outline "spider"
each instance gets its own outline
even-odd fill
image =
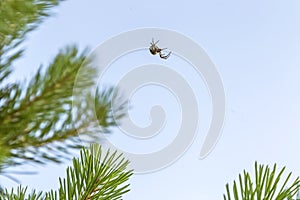
[[[171,50],[168,54],[164,54],[162,51],[168,48],[164,48],[160,49],[157,45],[157,44],[159,41],[159,40],[155,42],[154,43],[154,39],[152,37],[152,42],[150,44],[151,46],[149,48],[151,54],[156,55],[158,53],[160,57],[160,58],[165,59],[166,59],[170,56],[171,52]]]

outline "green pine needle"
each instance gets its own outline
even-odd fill
[[[278,171],[276,163],[271,169],[268,165],[259,165],[255,161],[255,171],[254,182],[251,178],[248,172],[244,171],[244,173],[239,175],[239,188],[237,185],[236,180],[231,191],[228,183],[226,186],[226,192],[223,196],[224,200],[270,200],[293,200],[293,197],[296,195],[300,188],[300,181],[299,176],[288,186],[292,173],[288,174],[286,178],[283,178],[283,174],[285,170],[285,167]]]
[[[112,153],[108,151],[105,154],[99,145],[93,144],[89,149],[83,148],[80,152],[80,158],[73,158],[73,166],[68,167],[66,171],[67,175],[64,179],[60,178],[59,181],[60,185],[58,190],[52,190],[48,192],[36,192],[35,190],[28,194],[26,188],[19,186],[15,192],[14,188],[10,191],[6,190],[0,193],[0,200],[23,200],[27,199],[34,200],[109,200],[116,200],[121,199],[124,194],[130,191],[128,181],[133,174],[133,170],[127,170],[129,161],[125,160],[122,155],[115,152]]]

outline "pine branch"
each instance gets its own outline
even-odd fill
[[[60,179],[60,188],[59,199],[81,199],[85,200],[94,199],[109,199],[113,200],[116,199],[120,199],[123,194],[129,191],[128,188],[128,184],[122,186],[123,182],[124,184],[132,174],[132,171],[124,172],[129,162],[122,158],[122,155],[118,155],[117,152],[111,153],[108,151],[103,157],[102,155],[103,153],[101,149],[98,145],[91,146],[90,151],[85,150],[81,152],[80,159],[73,159],[73,168],[67,168],[67,179],[64,180]],[[95,163],[99,163],[95,167]]]
[[[290,186],[287,185],[291,177],[291,173],[289,173],[287,177],[282,180],[282,175],[285,170],[285,166],[278,173],[276,163],[271,169],[269,166],[259,165],[255,161],[255,175],[254,182],[251,178],[248,172],[244,171],[244,173],[239,175],[239,182],[234,181],[232,191],[230,191],[229,184],[226,185],[226,194],[223,195],[224,200],[229,200],[233,199],[235,200],[242,199],[271,200],[275,199],[276,200],[293,200],[293,197],[296,195],[300,188],[300,178],[298,177],[292,182]]]
[[[28,33],[36,28],[50,13],[49,9],[59,4],[60,0],[28,0],[24,1],[14,0],[1,0],[0,3],[0,84],[11,74],[13,62],[19,58],[25,49],[21,45]],[[21,91],[18,85],[13,83],[6,85],[1,85],[0,94],[0,113],[5,114],[7,110],[3,109],[3,105],[7,108],[11,108],[14,101],[19,95]],[[3,161],[10,153],[11,147],[6,147],[12,145],[1,139],[0,144],[1,149],[0,154],[0,173],[3,166]],[[18,127],[13,126],[8,128],[1,120],[0,122],[0,131],[2,134],[7,132],[8,129],[18,129]]]
[[[38,192],[34,191],[30,194],[27,195],[27,188],[18,187],[16,193],[13,189],[10,191],[6,190],[1,194],[0,192],[0,199],[7,200],[23,200],[27,199],[34,200],[84,200],[116,200],[121,199],[124,194],[130,191],[129,188],[129,184],[126,183],[133,173],[132,170],[127,170],[129,162],[123,158],[121,154],[117,154],[117,152],[110,153],[109,151],[104,154],[104,153],[99,145],[91,145],[89,149],[82,149],[80,153],[80,158],[73,158],[73,166],[66,169],[67,177],[63,179],[59,178],[60,186],[58,190],[52,190],[49,192]]]
[[[1,0],[0,3],[0,83],[7,77],[8,77],[11,72],[12,63],[23,54],[24,49],[20,46],[28,33],[36,28],[46,17],[50,15],[49,9],[59,4],[62,0],[28,0],[24,1],[16,0]]]
[[[101,136],[100,132],[95,132],[95,127],[99,126],[103,127],[103,132],[108,131],[108,128],[117,124],[115,120],[123,116],[124,110],[124,103],[120,103],[116,109],[120,112],[113,116],[111,101],[120,101],[119,96],[115,95],[114,88],[108,88],[98,93],[94,96],[84,90],[94,83],[96,70],[86,59],[86,53],[79,54],[76,47],[69,47],[65,50],[60,52],[44,73],[41,72],[41,67],[26,89],[22,89],[20,85],[14,84],[10,90],[10,94],[2,98],[3,104],[0,108],[0,136],[3,140],[1,145],[14,150],[10,152],[10,157],[15,158],[21,158],[21,160],[12,162],[13,165],[19,164],[25,160],[37,162],[41,164],[48,160],[56,162],[62,162],[63,155],[69,155],[68,148],[79,148],[81,143],[77,134],[86,134],[92,137]],[[73,86],[79,69],[84,70],[84,77],[81,77],[78,87],[81,91],[82,105],[72,105],[73,91]],[[92,121],[91,111],[94,105],[85,102],[91,102],[91,99],[95,101],[96,113],[98,117],[99,121]],[[72,107],[76,106],[80,113],[75,119],[72,115]],[[65,142],[69,140],[69,145]]]
[[[70,149],[82,147],[77,133],[98,137],[100,132],[94,128],[101,126],[104,133],[110,126],[117,125],[115,120],[123,116],[124,105],[111,87],[103,91],[98,90],[95,96],[90,93],[88,88],[95,83],[96,70],[90,63],[86,56],[87,52],[80,53],[76,47],[68,47],[57,55],[46,71],[42,72],[42,66],[26,87],[13,83],[5,85],[0,88],[0,173],[10,177],[4,170],[13,165],[24,164],[24,161],[43,164],[47,161],[60,162],[70,155]],[[127,182],[133,171],[125,171],[128,164],[120,155],[107,153],[101,163],[101,156],[102,152],[99,146],[91,146],[91,150],[82,149],[80,159],[73,159],[73,167],[67,168],[67,179],[60,179],[60,190],[44,193],[34,191],[27,196],[27,188],[20,187],[15,191],[3,190],[0,186],[0,199],[18,200],[65,199],[120,199],[124,193],[129,191]],[[49,14],[49,8],[58,4],[60,0],[29,0],[25,1],[4,0],[0,2],[0,83],[10,75],[13,62],[21,56],[24,50],[20,47],[27,33],[36,28],[39,23]],[[76,94],[81,91],[81,95],[73,96],[73,87],[76,79],[77,86]],[[114,104],[120,112],[113,113],[112,100],[120,104]],[[73,98],[80,98],[82,104],[72,104]],[[95,121],[91,114],[92,109],[99,118]],[[76,78],[79,69],[83,70],[82,76]],[[72,107],[81,114],[72,115]],[[91,100],[95,100],[92,106]]]
[[[0,88],[0,173],[3,169],[13,165],[17,165],[26,162],[33,162],[43,164],[47,161],[61,162],[70,155],[70,149],[81,147],[81,142],[78,137],[78,134],[90,135],[90,140],[101,137],[99,131],[95,131],[95,127],[101,127],[103,132],[109,132],[109,127],[116,125],[115,120],[123,116],[124,104],[119,103],[117,108],[120,112],[113,115],[111,102],[117,98],[113,88],[107,88],[100,92],[98,90],[96,96],[89,93],[86,89],[94,83],[96,74],[96,70],[87,59],[87,50],[80,54],[77,47],[73,46],[60,51],[45,71],[43,67],[40,67],[36,74],[31,80],[26,87],[16,83],[10,83]],[[25,1],[9,0],[1,0],[0,6],[0,82],[10,74],[11,70],[12,62],[19,58],[22,54],[23,49],[19,47],[27,34],[38,26],[50,13],[49,9],[59,4],[60,0],[29,0]],[[80,94],[80,105],[73,105],[73,88],[75,80],[77,81]],[[91,120],[91,112],[95,105],[98,121]],[[72,107],[80,111],[79,115],[72,115]],[[77,73],[80,68],[83,70],[83,76],[77,77]]]

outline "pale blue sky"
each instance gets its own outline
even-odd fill
[[[145,200],[162,199],[221,199],[227,182],[232,182],[243,169],[253,170],[254,160],[267,164],[277,163],[281,166],[287,166],[287,170],[300,175],[299,149],[300,139],[300,78],[300,2],[296,0],[278,1],[232,1],[157,1],[102,1],[92,0],[86,1],[70,0],[55,9],[56,15],[48,20],[36,31],[30,34],[26,43],[27,50],[24,57],[16,64],[15,72],[9,81],[21,80],[32,75],[41,63],[46,64],[54,57],[58,50],[68,44],[77,44],[82,48],[88,46],[92,49],[105,40],[122,32],[137,28],[152,27],[171,29],[186,35],[201,45],[216,65],[224,84],[226,96],[226,118],[222,136],[213,152],[205,160],[197,160],[209,124],[210,116],[210,100],[202,80],[194,76],[188,65],[180,62],[170,61],[178,71],[186,71],[185,75],[197,94],[200,111],[200,126],[198,135],[190,149],[173,165],[155,173],[134,176],[131,180],[131,192],[124,198],[130,200],[141,199]],[[171,117],[166,136],[143,145],[135,144],[136,150],[117,132],[112,136],[120,146],[135,151],[147,152],[163,147],[164,142],[171,140],[176,129],[176,115],[178,111],[176,101],[165,91],[158,87],[157,96],[171,101],[165,108]],[[36,168],[40,173],[33,177],[20,176],[22,183],[33,188],[41,189],[58,188],[58,176],[64,176],[65,166],[50,165]],[[134,113],[133,118],[147,112],[148,106],[160,99],[152,99],[144,108],[143,97],[147,94],[147,90],[136,96],[136,107],[140,113]],[[139,58],[140,52],[118,61],[115,72],[119,71],[118,66],[130,67],[132,62]],[[135,119],[142,124],[147,122],[148,116]]]

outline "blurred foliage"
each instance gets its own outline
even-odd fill
[[[50,162],[58,163],[70,158],[72,149],[78,149],[82,147],[83,137],[87,143],[101,138],[102,133],[109,132],[110,127],[115,126],[116,120],[124,116],[124,104],[114,87],[106,87],[102,90],[97,90],[96,94],[92,94],[89,89],[96,81],[97,70],[91,63],[91,58],[87,58],[88,50],[80,52],[75,45],[66,47],[59,51],[48,66],[41,66],[33,77],[27,82],[20,83],[4,82],[12,73],[14,62],[22,56],[25,49],[23,43],[28,33],[37,28],[42,21],[51,15],[51,8],[63,2],[58,0],[0,0],[0,139],[0,174],[10,178],[8,168],[28,163],[44,164]],[[98,170],[99,164],[84,163],[78,164],[73,163],[76,171],[68,171],[69,176],[83,176],[83,168],[78,171],[76,167],[84,167],[88,170],[92,167]],[[13,199],[22,199],[26,189],[20,188],[16,191],[18,198],[11,196],[6,198]],[[76,80],[77,94],[79,89],[80,95],[74,95],[73,88]],[[35,199],[40,197],[41,193],[31,195],[28,199]],[[62,183],[61,190],[68,192],[68,187]],[[74,98],[78,98],[80,104],[73,104]],[[81,158],[85,161],[87,156],[85,150]],[[6,195],[15,195],[13,191],[6,191]],[[83,72],[81,77],[77,77],[79,69]],[[69,177],[66,182],[75,181],[73,177]],[[54,198],[63,199],[59,190],[59,195]],[[93,117],[94,113],[99,118],[95,121]],[[112,101],[119,101],[112,106]],[[86,136],[79,138],[78,134]],[[116,188],[119,182],[114,182]]]
[[[0,3],[0,83],[11,73],[12,64],[15,60],[21,56],[24,50],[21,45],[25,38],[26,34],[35,29],[50,13],[49,8],[51,8],[58,5],[61,1],[57,0],[28,0],[24,1],[16,0],[1,0]]]

